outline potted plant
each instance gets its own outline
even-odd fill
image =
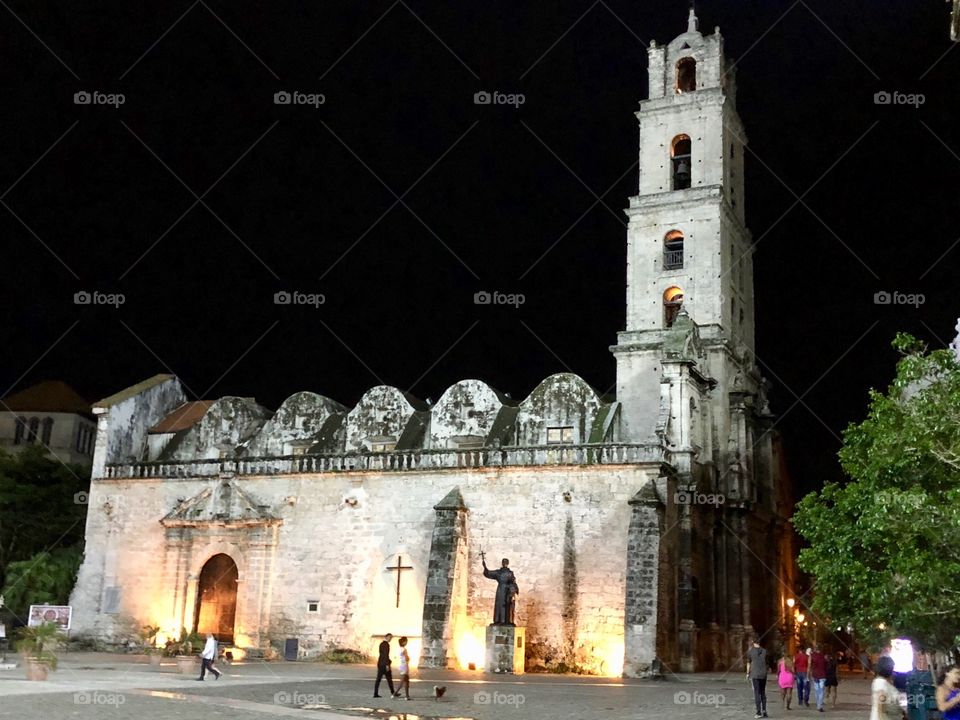
[[[145,653],[148,657],[151,666],[155,668],[159,668],[162,658],[160,649],[156,647],[156,637],[160,630],[159,626],[151,625],[143,625],[138,633]]]
[[[163,654],[176,659],[179,673],[187,675],[196,672],[196,655],[204,643],[203,638],[195,632],[187,633],[186,629],[182,627],[180,636],[178,640],[170,640],[166,643]]]
[[[65,641],[66,637],[54,622],[46,622],[39,625],[20,628],[18,636],[17,650],[24,656],[27,680],[36,681],[46,680],[50,669],[56,669],[57,663],[57,657],[55,650]]]

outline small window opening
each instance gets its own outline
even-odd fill
[[[666,234],[664,241],[664,249],[663,270],[683,268],[684,264],[684,236],[682,232],[678,230],[672,230]]]
[[[395,437],[387,436],[379,436],[381,437],[369,438],[368,440],[371,452],[390,452],[395,450],[397,442]]]
[[[688,189],[691,185],[691,141],[688,135],[678,135],[671,143],[672,177],[672,190]]]
[[[690,57],[685,57],[677,62],[677,74],[676,93],[681,94],[687,92],[692,92],[696,90],[696,62],[694,58]]]
[[[677,286],[671,286],[663,293],[664,317],[665,327],[670,328],[674,323],[681,309],[684,296],[683,290]]]

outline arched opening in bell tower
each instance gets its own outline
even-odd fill
[[[677,136],[671,141],[672,190],[688,189],[691,185],[691,141],[689,135],[683,134]]]
[[[663,294],[664,322],[666,328],[671,328],[677,317],[683,304],[684,292],[679,286],[671,286],[665,290]]]
[[[683,267],[684,263],[684,236],[682,232],[678,230],[671,230],[664,236],[664,245],[663,268],[665,270],[678,269]]]
[[[684,57],[677,62],[676,69],[676,92],[679,94],[686,92],[692,92],[696,90],[696,60],[691,57]]]

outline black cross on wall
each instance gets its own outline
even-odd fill
[[[401,574],[403,570],[413,569],[413,566],[402,566],[402,555],[397,555],[397,564],[394,566],[388,566],[387,569],[391,571],[396,571],[397,576],[396,597],[396,607],[399,608],[400,598],[401,578]]]

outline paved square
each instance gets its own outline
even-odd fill
[[[410,701],[388,697],[384,686],[381,700],[372,698],[374,666],[274,662],[238,663],[224,667],[223,679],[197,682],[194,675],[180,676],[171,660],[156,670],[143,657],[99,654],[69,654],[46,682],[26,682],[22,668],[0,671],[0,717],[21,720],[176,718],[186,720],[207,720],[211,718],[296,717],[329,720],[351,716],[386,720],[530,718],[552,720],[663,718],[745,719],[753,716],[752,693],[741,672],[680,675],[657,681],[628,680],[560,675],[492,676],[486,673],[426,670],[414,672]],[[859,674],[841,676],[839,704],[825,712],[835,720],[863,720],[868,714],[869,683]],[[821,716],[814,707],[782,710],[773,675],[769,676],[769,716],[774,719],[803,720]],[[448,687],[440,702],[431,697],[434,684]]]

